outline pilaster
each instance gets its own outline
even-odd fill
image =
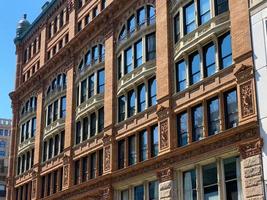
[[[174,175],[174,170],[171,168],[165,168],[167,169],[163,169],[157,173],[158,178],[159,182],[159,199],[169,200],[173,200],[177,199],[176,194],[175,186]]]

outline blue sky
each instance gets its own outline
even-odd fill
[[[8,94],[14,90],[16,58],[15,53],[15,47],[13,41],[15,36],[16,28],[18,22],[22,17],[25,12],[27,15],[27,19],[31,22],[41,13],[41,9],[42,5],[47,1],[45,0],[3,0],[0,5],[0,58],[0,118],[12,118],[11,103]]]

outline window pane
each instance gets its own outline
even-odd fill
[[[98,170],[98,174],[100,177],[103,173],[103,149],[101,149],[98,153],[99,159],[98,160],[99,166]]]
[[[228,158],[223,161],[224,165],[224,173],[226,190],[226,194],[227,200],[235,200],[239,199],[238,191],[237,172],[238,171],[239,171],[237,164],[238,159],[236,158]]]
[[[79,183],[79,179],[80,165],[80,161],[78,160],[76,161],[75,162],[75,169],[74,180],[74,184],[78,184]]]
[[[60,114],[60,118],[65,118],[66,114],[66,96],[65,96],[61,98],[61,105]]]
[[[191,85],[196,83],[200,81],[201,76],[200,69],[200,57],[198,53],[198,52],[195,53],[189,56],[189,63],[190,79],[190,83]]]
[[[90,99],[93,95],[94,97],[94,84],[95,78],[93,73],[90,77],[89,75],[88,81],[89,81],[88,85],[89,84],[88,92],[88,96]]]
[[[125,74],[129,73],[133,70],[132,65],[132,49],[131,47],[127,49],[124,53],[125,58],[124,73]]]
[[[130,90],[132,91],[128,92],[128,117],[130,117],[134,115],[135,113],[135,94],[134,90]]]
[[[81,84],[81,103],[83,103],[86,99],[86,94],[87,84],[87,80],[86,79],[82,81]]]
[[[188,120],[187,115],[187,113],[183,113],[177,116],[179,117],[177,119],[178,123],[178,146],[183,146],[188,144],[188,131],[187,118]]]
[[[152,24],[155,23],[155,8],[152,6],[148,6],[147,15],[148,15],[147,19],[148,17],[148,24]]]
[[[217,98],[210,100],[208,103],[208,131],[209,135],[213,135],[219,133],[220,131],[220,121],[219,106],[219,102],[218,98]]]
[[[83,141],[86,140],[87,140],[88,136],[88,119],[86,116],[83,120]]]
[[[235,127],[238,125],[238,114],[237,97],[236,90],[234,90],[225,94],[225,104],[226,108],[224,109],[226,110],[225,115],[226,120],[225,118],[226,127],[227,129]]]
[[[103,106],[100,110],[99,108],[98,119],[98,131],[99,133],[103,131],[104,129],[104,108]]]
[[[128,25],[127,29],[128,27],[128,32],[130,32],[131,33],[135,31],[135,19],[134,15],[132,16],[131,16],[127,22],[127,27]]]
[[[91,137],[95,136],[96,132],[96,114],[94,113],[93,112],[90,116],[90,137]]]
[[[91,54],[90,50],[86,53],[85,57],[85,61],[86,65],[91,65]]]
[[[215,47],[213,43],[210,44],[205,47],[204,48],[204,67],[205,77],[208,77],[214,74],[216,70],[215,59]]]
[[[119,196],[121,196],[121,200],[128,200],[129,198],[129,194],[128,190],[123,190],[125,191],[121,191],[121,195]]]
[[[118,167],[119,169],[124,168],[124,164],[125,154],[124,150],[125,152],[125,144],[124,140],[122,140],[118,142]]]
[[[179,12],[174,18],[174,38],[176,44],[180,38],[180,21]]]
[[[134,200],[144,200],[144,187],[145,186],[142,185],[134,187]]]
[[[58,118],[58,101],[57,99],[54,103],[53,117],[53,121],[56,121]]]
[[[92,58],[94,63],[96,63],[98,60],[99,55],[98,46],[94,46],[92,49]]]
[[[186,64],[184,60],[180,61],[180,62],[176,64],[176,70],[177,86],[177,92],[178,92],[182,91],[186,89],[187,85],[186,76],[187,78]]]
[[[126,29],[124,25],[120,33],[119,37],[119,41],[121,41],[126,38],[126,34],[127,36],[126,31]]]
[[[229,0],[216,0],[215,3],[216,9],[215,7],[216,13],[216,15],[218,15],[229,10],[228,1]]]
[[[119,122],[123,121],[125,118],[125,108],[126,100],[125,96],[121,96],[121,98],[120,96],[118,101],[119,107],[119,111],[118,116],[119,114],[118,118]]]
[[[231,65],[232,63],[232,50],[231,37],[230,33],[227,33],[219,38],[220,52],[220,60],[221,68],[223,69]]]
[[[90,177],[91,179],[96,177],[96,153],[92,153],[94,154],[91,154],[90,159],[91,157],[90,164]]]
[[[158,126],[154,126],[153,128],[152,126],[151,137],[151,157],[154,157],[158,155]]]
[[[104,69],[99,71],[98,72],[98,93],[103,93],[104,92],[105,82],[105,74]]]
[[[140,131],[139,138],[139,147],[140,149],[139,148],[140,156],[140,161],[143,161],[147,159],[147,132],[145,131],[141,132]]]
[[[135,146],[136,142],[135,139],[135,135],[131,136],[130,136],[128,141],[129,143],[128,152],[129,150],[129,156],[128,154],[129,158],[128,158],[129,160],[128,161],[129,165],[132,165],[136,163],[136,150]]]
[[[149,182],[149,200],[157,200],[159,199],[159,195],[158,186],[159,188],[158,184],[158,181],[151,181],[153,182]]]
[[[146,59],[147,61],[155,59],[156,55],[156,44],[155,33],[153,33],[149,35],[146,38],[147,42],[146,40]]]
[[[148,104],[150,106],[152,106],[157,104],[157,85],[156,78],[154,77],[150,79],[148,83],[149,86],[148,91],[148,97],[149,95]]]
[[[217,176],[217,168],[216,163],[214,163],[203,167],[203,179],[204,195],[204,199],[207,200],[211,199],[216,200],[218,199],[218,193]]]
[[[137,13],[137,22],[139,26],[143,26],[145,23],[145,17],[146,19],[145,14],[145,10],[146,9],[142,8],[138,10]]]
[[[185,26],[184,30],[185,34],[187,34],[195,30],[196,26],[195,21],[195,7],[194,2],[193,2],[189,4],[185,7],[184,8],[184,14]]]
[[[184,172],[183,175],[183,186],[184,190],[183,192],[184,200],[197,200],[196,182],[196,174],[195,170],[189,170],[191,171]]]
[[[210,20],[210,0],[199,0],[199,12],[200,24],[203,24]]]
[[[81,140],[81,124],[82,123],[78,122],[76,124],[76,144],[79,144]]]
[[[197,141],[202,139],[203,137],[203,108],[202,106],[198,106],[192,109],[192,126],[193,124],[192,131],[192,135],[193,133],[192,137],[193,141]]]
[[[32,126],[31,133],[31,137],[34,137],[36,129],[36,118],[35,116],[32,120],[32,124],[31,128]]]
[[[122,56],[120,55],[117,60],[118,72],[118,78],[119,80],[122,76]]]
[[[145,110],[146,108],[146,89],[144,84],[143,84],[139,86],[138,87],[138,112],[141,112]]]
[[[142,65],[143,62],[142,61],[143,50],[142,49],[142,40],[141,40],[136,43],[135,44],[135,49],[134,47],[135,51],[135,67],[140,67],[138,66]]]

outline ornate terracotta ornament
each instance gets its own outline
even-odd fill
[[[160,182],[164,182],[169,181],[173,179],[173,173],[174,175],[173,170],[172,168],[167,168],[165,169],[164,169],[158,172],[157,174],[159,181]]]
[[[67,7],[69,12],[71,12],[74,7],[74,0],[68,0],[67,3],[68,6]]]
[[[165,107],[161,105],[160,104],[157,108],[157,112],[156,113],[157,115],[159,120],[162,120],[168,117],[169,112],[168,108]]]
[[[246,158],[261,154],[262,149],[263,145],[263,139],[261,138],[259,138],[255,140],[247,143],[241,144],[239,147],[239,149],[242,159],[246,159]]]
[[[248,65],[243,65],[243,63],[240,67],[235,70],[234,75],[236,76],[237,82],[240,82],[238,83],[243,82],[248,81],[248,80],[253,78],[253,67]]]
[[[69,165],[65,165],[63,168],[64,173],[63,176],[63,185],[66,186],[68,185],[68,179]]]
[[[105,149],[104,152],[105,157],[104,160],[104,167],[105,171],[109,171],[110,170],[111,160],[111,149],[110,145],[107,146],[103,149]]]
[[[164,120],[166,121],[160,122],[160,149],[162,150],[169,147],[168,131],[168,120]]]
[[[243,118],[254,114],[255,113],[254,106],[253,92],[252,85],[252,81],[250,81],[240,86],[241,100],[241,106],[242,116]]]
[[[109,186],[103,189],[102,194],[103,194],[102,199],[105,200],[112,200],[113,193],[113,189],[111,185],[109,185]]]
[[[37,181],[35,178],[32,182],[32,197],[35,198],[36,198],[36,197],[37,191],[36,193],[37,187]]]

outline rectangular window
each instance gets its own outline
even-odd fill
[[[200,104],[200,106],[197,106],[192,109],[192,139],[194,141],[192,142],[201,140],[203,137],[203,108]]]
[[[61,101],[60,114],[60,118],[65,118],[66,116],[66,96],[62,97],[61,96]]]
[[[151,106],[153,106],[157,104],[157,84],[156,77],[151,78],[148,82],[148,104],[149,108]]]
[[[98,46],[94,46],[92,49],[92,57],[93,63],[97,63],[99,56],[99,51]]]
[[[75,139],[77,145],[78,144],[81,142],[81,123],[79,120],[76,124],[76,141]]]
[[[74,174],[74,183],[75,185],[79,184],[80,169],[80,160],[76,160],[78,161],[75,161],[74,167],[75,165]]]
[[[209,21],[211,16],[210,15],[210,0],[200,0],[198,1],[199,17],[199,21],[200,25],[205,23]]]
[[[57,99],[54,103],[53,110],[53,121],[56,121],[58,118],[58,101]]]
[[[135,139],[136,141],[135,135],[131,136],[128,139],[129,146],[128,147],[128,160],[129,166],[135,164],[136,162],[136,143]]]
[[[238,110],[237,99],[237,95],[236,90],[234,90],[229,92],[228,92],[224,94],[225,104],[225,123],[226,129],[232,128],[237,126],[238,124]]]
[[[90,66],[91,64],[91,52],[89,49],[85,55],[85,64],[86,66]]]
[[[212,135],[216,134],[220,132],[220,119],[219,106],[219,102],[218,98],[214,98],[214,99],[209,100],[207,104],[208,114],[208,132],[209,136]]]
[[[121,196],[120,194],[121,200],[129,200],[129,193],[128,189],[126,190],[121,191]]]
[[[106,7],[106,0],[101,0],[101,10],[105,9]]]
[[[143,26],[145,24],[146,20],[145,10],[143,6],[142,8],[140,8],[137,12],[137,23],[139,27]]]
[[[187,86],[187,73],[186,64],[184,60],[181,61],[176,64],[176,76],[177,82],[176,91],[179,92],[185,90]]]
[[[215,0],[215,9],[216,15],[218,15],[225,12],[229,10],[228,1],[229,0]]]
[[[118,78],[119,80],[122,76],[122,56],[120,55],[117,60],[118,70]]]
[[[44,141],[43,146],[43,162],[46,161],[47,157],[47,143],[48,142]]]
[[[158,126],[155,126],[151,128],[152,132],[151,130],[151,157],[154,157],[158,155],[158,147],[159,143],[158,136]]]
[[[49,139],[48,148],[48,159],[52,158],[53,148],[53,138],[51,138]]]
[[[97,86],[97,90],[98,94],[101,93],[103,93],[105,88],[105,73],[104,69],[100,70],[99,70],[97,74],[98,76]]]
[[[52,108],[52,104],[48,106],[47,117],[47,125],[50,125],[52,121],[52,115],[53,117]]]
[[[90,162],[90,178],[92,179],[96,177],[96,153],[92,153],[94,154],[91,154],[90,159],[91,159]]]
[[[138,66],[142,65],[143,61],[142,60],[143,56],[142,58],[143,54],[142,41],[141,39],[140,42],[139,40],[136,44],[135,42],[134,49],[134,53],[135,57],[134,55],[135,64],[134,62],[135,66],[136,67],[140,67]]]
[[[31,137],[34,137],[35,136],[36,128],[36,117],[34,117],[33,119],[32,117],[31,131]]]
[[[87,162],[87,157],[83,157],[82,160],[82,182],[85,182],[87,179],[87,172],[88,174],[87,166],[88,160]]]
[[[179,147],[184,146],[188,144],[188,123],[187,121],[188,119],[186,111],[185,113],[183,113],[179,115],[178,114],[177,120],[178,136],[178,145]]]
[[[158,181],[151,181],[153,182],[149,182],[149,200],[158,200],[159,198],[159,189],[158,191],[159,186]]]
[[[52,177],[53,177],[53,181],[52,192],[53,194],[56,193],[57,187],[57,175],[58,177],[57,171],[54,171]]]
[[[95,78],[93,73],[90,77],[89,75],[88,81],[89,81],[88,85],[89,83],[88,92],[88,96],[90,99],[93,95],[94,97],[94,84]]]
[[[124,66],[124,74],[130,73],[133,69],[132,64],[132,55],[133,57],[132,52],[132,47],[128,48],[126,51],[125,49],[124,55],[124,59],[125,61]]]
[[[62,153],[64,149],[65,133],[65,131],[62,131],[61,134],[60,138],[61,136],[60,149],[60,153]]]
[[[85,23],[84,21],[85,25],[85,26],[89,24],[90,18],[89,14],[88,13],[85,17]]]
[[[118,142],[118,168],[120,169],[124,168],[125,164],[125,142],[126,141],[122,140]]]
[[[85,102],[86,98],[86,94],[87,84],[87,79],[86,79],[82,81],[81,84],[81,94],[80,101],[81,99],[80,103],[83,104],[81,103]]]
[[[227,68],[228,67],[232,65],[232,49],[231,36],[229,31],[228,33],[227,33],[223,35],[219,38],[219,53],[220,65],[221,69]]]
[[[98,166],[99,166],[98,170],[98,174],[100,177],[103,173],[103,149],[101,149],[98,153],[99,158],[98,161]]]
[[[142,185],[138,185],[140,186],[135,186],[134,189],[134,200],[144,200],[144,186]]]
[[[198,52],[196,52],[192,54],[189,57],[189,69],[190,81],[190,85],[192,85],[200,81],[201,77],[200,66],[200,56]]]
[[[195,170],[191,170],[183,173],[183,200],[197,200],[197,196],[196,179],[196,172]]]
[[[147,14],[148,24],[150,25],[155,23],[155,16],[156,16],[155,12],[155,8],[153,6],[149,5],[147,8]]]
[[[147,159],[147,133],[146,131],[142,131],[141,133],[140,131],[139,138],[139,149],[140,161],[143,161]]]
[[[58,155],[59,151],[59,135],[58,133],[55,137],[54,144],[54,156]]]
[[[30,121],[27,121],[26,124],[26,130],[25,139],[27,140],[29,137],[30,125]]]
[[[98,114],[98,131],[99,133],[103,131],[104,129],[104,107],[103,107],[99,109]]]
[[[190,3],[184,7],[184,33],[185,35],[195,30],[196,29],[195,14],[195,6],[194,2],[192,2]]]
[[[242,199],[239,197],[239,193],[238,188],[240,187],[238,179],[239,176],[240,178],[240,170],[238,162],[239,162],[239,158],[229,158],[223,160],[224,171],[224,175],[225,181],[224,179],[226,191],[226,199]]]
[[[216,70],[215,57],[215,47],[213,43],[212,43],[208,44],[208,45],[204,47],[204,71],[205,77],[208,77],[214,74]]]
[[[135,31],[135,16],[133,15],[128,19],[127,24],[127,29],[129,33],[131,33]]]
[[[82,140],[84,141],[88,139],[88,118],[86,117],[84,118],[83,119],[83,129]]]
[[[204,195],[204,199],[218,199],[218,191],[217,174],[217,168],[216,163],[212,163],[214,164],[208,164],[210,165],[203,166],[202,171],[203,169],[203,181]]]
[[[96,135],[96,114],[94,113],[93,112],[90,116],[90,137],[92,137]]]
[[[128,107],[127,111],[128,109],[128,117],[130,117],[134,115],[135,113],[135,94],[134,90],[132,90],[128,92],[128,101],[127,103]]]
[[[155,33],[153,33],[146,36],[146,61],[149,61],[155,59],[156,55],[156,38]]]
[[[180,19],[179,12],[174,18],[174,40],[176,44],[179,40],[180,38]]]
[[[93,15],[92,13],[93,18],[97,16],[98,14],[98,8],[97,5],[94,9],[93,7]]]
[[[77,26],[77,30],[79,33],[82,29],[82,21],[79,21]]]
[[[118,101],[119,107],[118,105],[119,109],[118,118],[119,122],[123,121],[125,118],[125,112],[126,100],[125,96],[120,96],[122,97],[119,97]]]
[[[144,84],[142,84],[138,86],[138,97],[137,102],[138,100],[138,112],[141,112],[145,110],[146,108],[146,89]]]

